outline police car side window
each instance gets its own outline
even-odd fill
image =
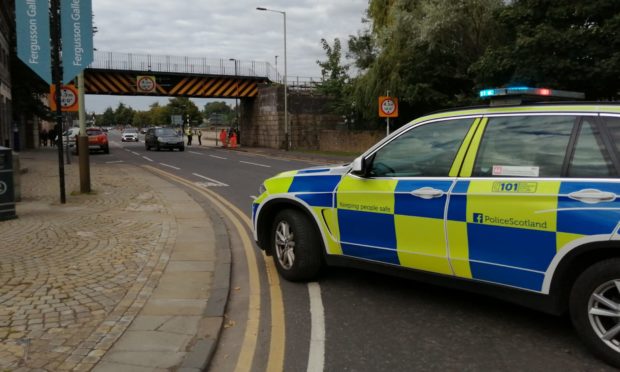
[[[373,177],[447,177],[457,152],[474,119],[456,119],[425,124],[408,131],[392,141],[375,153],[370,168],[369,175]]]
[[[616,153],[620,153],[620,117],[608,117],[604,118],[607,130],[609,133]]]
[[[576,116],[525,116],[490,117],[482,138],[473,171],[473,176],[482,177],[560,177],[571,133],[576,122]]]
[[[588,117],[582,123],[568,171],[568,177],[595,178],[601,178],[615,176],[615,172],[613,169],[613,164],[610,157],[601,141],[598,131],[594,123]]]

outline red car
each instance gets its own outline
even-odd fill
[[[88,145],[90,150],[100,150],[106,154],[109,154],[109,146],[107,134],[100,128],[86,128],[86,132],[89,141]],[[77,152],[77,146],[76,148],[76,154]]]

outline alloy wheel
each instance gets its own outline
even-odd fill
[[[275,238],[275,247],[277,259],[283,269],[290,270],[293,266],[295,262],[294,246],[295,247],[294,235],[287,221],[280,221],[276,227]]]
[[[588,304],[588,316],[593,329],[602,342],[617,352],[620,352],[620,279],[614,279],[606,282],[598,287],[591,295]]]

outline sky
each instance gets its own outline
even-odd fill
[[[182,0],[92,0],[94,23],[98,31],[94,36],[94,46],[97,51],[110,52],[214,58],[227,60],[233,58],[243,61],[269,62],[273,66],[278,55],[278,72],[283,73],[283,15],[275,12],[257,11],[256,6],[286,12],[287,40],[287,64],[289,77],[320,77],[320,68],[315,61],[327,59],[320,42],[323,37],[332,45],[334,38],[340,38],[344,49],[350,35],[354,35],[363,28],[362,20],[369,0]],[[86,95],[86,111],[101,113],[108,107],[116,108],[120,101],[137,110],[147,110],[149,105],[157,100],[163,104],[168,103],[168,98]],[[192,99],[202,109],[207,99]]]

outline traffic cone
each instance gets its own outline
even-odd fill
[[[232,148],[236,148],[237,144],[237,137],[235,133],[233,133],[230,140],[230,147]]]

